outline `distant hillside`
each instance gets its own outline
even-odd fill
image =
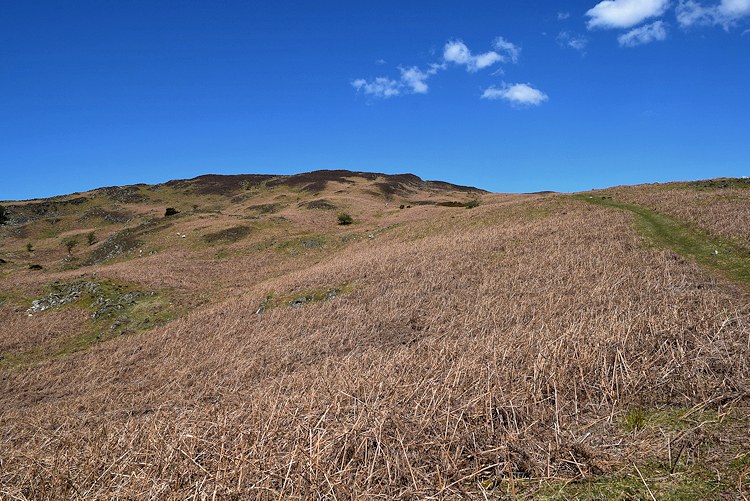
[[[0,202],[0,498],[435,499],[740,499],[750,497],[750,182],[733,179],[618,187],[575,194],[549,193],[504,195],[412,176],[338,171],[319,171],[292,176],[210,175],[158,184],[109,187],[48,199]]]

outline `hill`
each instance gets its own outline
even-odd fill
[[[578,194],[503,195],[409,176],[320,170],[295,176],[213,175],[155,185],[112,187],[48,199],[0,203],[0,496],[14,498],[124,497],[315,498],[469,498],[740,497],[750,495],[750,312],[748,308],[750,273],[750,183],[742,178],[613,188]]]

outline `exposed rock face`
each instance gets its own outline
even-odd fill
[[[140,187],[146,185],[135,185],[133,186],[116,187],[118,186],[101,188],[95,191],[114,201],[124,203],[139,203],[148,200],[148,197],[140,192]]]
[[[112,235],[101,243],[82,264],[87,265],[98,264],[114,258],[122,254],[130,252],[143,246],[144,242],[141,238],[150,233],[170,227],[172,223],[164,222],[161,220],[149,220],[140,225],[122,230]]]
[[[79,221],[86,222],[95,219],[100,219],[109,224],[126,223],[133,219],[134,215],[130,212],[111,210],[107,210],[99,207],[95,207],[85,212],[79,219]]]
[[[47,199],[46,201],[21,204],[6,205],[4,212],[5,224],[10,225],[22,225],[37,220],[47,218],[56,218],[60,216],[61,209],[73,205],[79,205],[89,200],[87,197],[77,197],[72,199],[62,200]]]

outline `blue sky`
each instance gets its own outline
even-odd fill
[[[21,199],[81,191],[101,186],[163,181],[209,173],[292,173],[327,168],[413,174],[503,192],[546,190],[575,191],[620,184],[750,175],[750,0],[640,0],[582,1],[503,0],[468,2],[413,2],[95,1],[0,1],[0,199]]]

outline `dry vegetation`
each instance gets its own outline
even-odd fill
[[[655,210],[696,226],[719,236],[735,240],[745,246],[750,246],[750,179],[716,180],[685,183],[674,183],[657,186],[642,186],[613,188],[605,191],[612,194],[616,199],[641,205]]]
[[[560,196],[482,196],[483,204],[473,209],[423,205],[401,210],[398,205],[416,200],[467,201],[461,191],[424,191],[383,199],[370,193],[381,178],[328,183],[323,198],[355,216],[352,227],[337,226],[334,212],[299,205],[323,196],[283,186],[233,204],[264,205],[283,194],[290,203],[286,208],[241,221],[256,229],[218,251],[202,237],[238,226],[242,206],[222,207],[221,214],[194,212],[144,244],[160,252],[67,271],[61,250],[41,273],[25,270],[17,262],[3,272],[0,351],[22,350],[51,336],[72,335],[88,321],[74,305],[27,316],[28,298],[40,297],[46,283],[93,275],[170,292],[190,312],[152,330],[91,344],[85,350],[24,365],[0,366],[0,498],[219,498],[242,499],[377,498],[680,497],[750,496],[750,313],[744,288],[709,273],[671,251],[647,246],[627,213]],[[18,256],[24,240],[9,240],[4,255]],[[291,307],[294,297],[315,298]],[[275,297],[275,308],[259,308]]]

